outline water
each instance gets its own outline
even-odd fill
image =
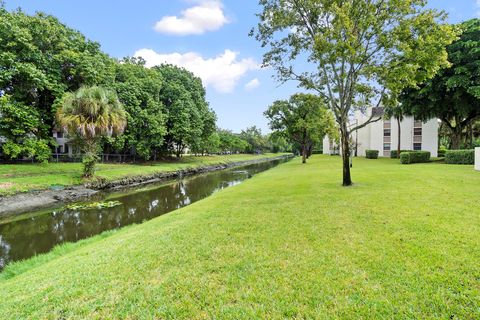
[[[119,192],[101,193],[94,201],[120,201],[121,205],[110,208],[82,210],[68,210],[64,208],[45,210],[24,215],[15,220],[0,221],[0,270],[7,264],[11,262],[25,259],[51,250],[54,246],[66,242],[73,242],[93,236],[105,231],[120,228],[131,224],[143,222],[188,205],[211,195],[215,192],[240,183],[255,174],[271,168],[286,160],[277,160],[209,173],[159,184],[150,185],[146,187],[126,189]]]

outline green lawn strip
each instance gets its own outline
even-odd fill
[[[470,166],[450,166],[434,163],[405,166],[392,159],[355,159],[352,175],[356,184],[350,188],[341,188],[341,163],[338,157],[315,156],[304,166],[297,159],[260,174],[237,186],[229,188],[195,204],[145,223],[131,227],[43,256],[41,263],[28,260],[6,269],[8,277],[0,282],[0,318],[74,318],[197,319],[208,318],[231,319],[337,318],[341,319],[368,318],[474,319],[480,317],[480,255],[478,236],[480,232],[480,210],[478,206],[480,175]]]
[[[81,172],[82,174],[82,165],[79,163],[50,163],[47,164],[0,165],[0,195],[9,195],[20,192],[47,189],[52,186],[59,185],[64,186],[77,185],[82,183]],[[151,162],[143,164],[98,164],[96,175],[109,180],[114,180],[128,177],[151,174],[158,172],[165,172],[210,165],[250,160],[280,156],[282,154],[265,154],[263,155],[239,155],[207,156],[203,157],[187,156],[178,160],[174,160],[161,162]]]

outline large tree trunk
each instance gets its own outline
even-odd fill
[[[302,163],[304,164],[306,163],[307,153],[307,149],[305,144],[302,144],[301,148],[302,154]]]
[[[346,123],[345,123],[341,125],[341,136],[342,152],[343,174],[343,186],[351,186],[352,184],[351,176],[350,171],[350,153],[349,138],[349,134]]]
[[[451,128],[451,149],[456,150],[460,149],[462,138],[462,132],[463,130],[457,126],[453,128]]]
[[[397,158],[400,158],[401,146],[401,121],[399,117],[397,119],[398,130],[398,134],[397,149]]]

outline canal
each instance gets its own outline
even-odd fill
[[[59,244],[67,242],[75,242],[101,233],[108,230],[118,229],[128,225],[141,223],[185,206],[205,198],[220,190],[236,185],[258,173],[265,171],[287,160],[283,159],[264,162],[207,173],[176,180],[112,192],[106,192],[99,194],[88,203],[81,203],[58,208],[49,209],[0,220],[0,271],[10,262],[26,259],[39,254],[46,253]],[[105,203],[115,205],[112,207],[101,207],[85,208],[96,204],[100,206]]]

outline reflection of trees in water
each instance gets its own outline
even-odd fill
[[[11,247],[3,238],[1,234],[0,237],[0,269],[4,267],[7,263],[9,260],[9,254]]]
[[[154,189],[123,196],[118,200],[122,202],[122,206],[107,208],[76,211],[72,210],[66,210],[58,211],[8,223],[0,226],[0,267],[11,260],[17,260],[27,258],[37,254],[49,251],[55,245],[65,242],[74,242],[100,233],[104,231],[118,228],[135,223],[140,223],[205,198],[218,190],[237,184],[254,174],[272,168],[276,163],[267,162],[246,167],[214,172],[189,178]]]

